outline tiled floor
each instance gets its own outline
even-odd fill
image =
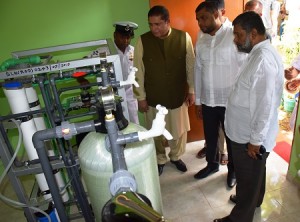
[[[212,222],[214,218],[226,216],[231,210],[233,205],[228,199],[230,195],[235,192],[235,189],[228,189],[226,185],[227,166],[221,166],[220,171],[202,180],[196,180],[192,177],[195,173],[206,165],[205,159],[197,159],[195,156],[199,149],[203,147],[203,141],[193,142],[188,144],[187,151],[182,159],[187,163],[188,169],[187,173],[182,173],[176,170],[173,164],[167,163],[163,173],[160,177],[163,204],[165,217],[170,221],[175,222]],[[271,222],[295,222],[300,221],[300,190],[294,185],[286,180],[286,173],[289,165],[275,153],[271,153],[268,159],[267,168],[267,191],[262,207],[257,209],[254,222],[266,221]],[[8,206],[0,201],[0,221],[17,221],[19,222],[26,221],[23,215],[23,211]],[[4,190],[4,194],[14,199],[14,193],[10,191],[9,187]],[[27,186],[31,184],[31,181],[26,181]]]
[[[192,222],[197,221],[206,222],[210,222],[214,219],[226,216],[231,210],[233,205],[229,200],[229,195],[235,193],[235,189],[228,189],[226,185],[227,167],[221,166],[220,171],[202,180],[194,180],[193,175],[207,165],[205,159],[198,159],[194,157],[198,151],[203,146],[203,142],[193,142],[188,145],[186,154],[183,156],[183,160],[187,163],[189,171],[185,173],[181,173],[176,170],[172,164],[167,164],[163,173],[160,177],[165,217],[174,222]],[[286,180],[286,173],[289,165],[280,157],[275,153],[271,153],[267,162],[267,190],[264,201],[261,208],[257,208],[255,216],[254,222],[268,221],[269,222],[293,222],[300,221],[300,189],[290,182]]]

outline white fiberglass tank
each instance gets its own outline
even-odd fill
[[[80,145],[78,155],[83,177],[95,216],[97,221],[101,222],[101,211],[106,202],[111,199],[111,196],[109,188],[109,180],[113,173],[113,170],[111,154],[106,147],[105,142],[107,134],[98,133],[94,132],[90,132],[83,140]],[[157,164],[155,147],[153,139],[149,139],[139,142],[131,143],[127,144],[124,150],[124,154],[128,171],[134,175],[137,183],[137,193],[140,193],[146,196],[151,201],[153,209],[162,214],[162,203]],[[147,131],[142,127],[134,123],[130,123],[125,129],[121,131],[124,134],[140,131]]]

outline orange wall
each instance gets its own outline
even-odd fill
[[[163,5],[169,9],[170,15],[171,25],[172,27],[186,31],[191,35],[194,44],[195,44],[197,36],[199,29],[195,16],[195,8],[204,0],[185,0],[187,1],[179,0],[150,0],[150,7],[157,5]],[[203,125],[202,120],[197,119],[195,110],[195,106],[189,107],[189,114],[191,130],[188,134],[188,142],[200,140],[204,139]],[[245,0],[225,0],[225,7],[226,11],[225,15],[232,21],[235,17],[243,11],[244,2]]]
[[[150,7],[157,5],[163,5],[169,9],[170,15],[171,25],[172,27],[186,31],[191,35],[194,44],[195,44],[197,36],[199,29],[195,16],[195,8],[204,0],[189,0],[185,1],[181,0],[150,0]],[[243,11],[244,1],[246,0],[225,0],[225,7],[226,11],[225,15],[232,21],[235,17]]]

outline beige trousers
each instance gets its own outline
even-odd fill
[[[173,139],[167,142],[170,148],[170,153],[168,154],[169,158],[173,161],[179,160],[180,156],[184,154],[186,145],[187,137],[187,133],[190,129],[189,119],[188,112],[188,108],[185,103],[180,107],[175,109],[169,110],[167,115],[165,116],[166,128],[171,134],[173,137]],[[158,164],[165,164],[168,160],[165,149],[166,145],[166,139],[162,136],[154,138],[156,148],[157,160]],[[155,118],[157,112],[156,108],[149,106],[149,110],[145,114],[145,118],[146,128],[149,129],[151,128],[153,119]]]
[[[187,136],[187,132],[186,131],[183,135],[176,140],[171,140],[167,141],[168,144],[170,148],[170,151],[168,155],[170,159],[170,160],[175,161],[179,160],[181,155],[183,155],[185,151],[186,147]],[[157,161],[158,164],[165,164],[168,160],[166,153],[165,141],[166,141],[164,137],[160,136],[155,138],[154,139],[156,149]]]

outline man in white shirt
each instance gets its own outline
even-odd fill
[[[128,21],[124,22],[119,22],[115,23],[114,42],[117,47],[118,54],[119,54],[122,67],[123,77],[124,80],[127,80],[130,71],[130,67],[133,67],[134,48],[130,43],[134,35],[134,30],[138,28],[138,25],[132,22],[126,22]],[[138,104],[136,99],[134,96],[133,89],[132,85],[126,85],[125,88],[127,104],[129,116],[129,120],[134,123],[139,124],[138,113]]]
[[[138,28],[138,24],[128,21],[121,21],[113,24],[115,28],[114,37],[114,42],[120,58],[122,68],[123,80],[127,80],[130,71],[130,67],[133,67],[134,48],[130,43],[132,38],[134,37],[134,30]],[[138,106],[137,101],[134,97],[132,85],[126,85],[125,88],[126,98],[128,110],[129,117],[129,121],[134,123],[139,124],[138,113]],[[109,53],[107,48],[101,47],[93,52],[90,56],[93,57],[98,56],[104,52]]]
[[[278,128],[278,108],[280,105],[283,87],[283,79],[284,73],[283,64],[280,56],[270,42],[265,35],[266,30],[261,18],[257,13],[249,11],[240,15],[233,21],[234,31],[234,41],[240,51],[249,54],[239,72],[239,77],[228,100],[225,116],[225,130],[226,134],[230,140],[237,182],[236,193],[236,204],[230,214],[223,218],[214,220],[214,222],[252,222],[256,207],[260,206],[263,200],[265,192],[266,160],[269,153],[275,147]]]
[[[195,78],[196,111],[199,118],[203,118],[204,132],[207,145],[207,150],[206,154],[207,166],[194,175],[194,179],[202,179],[219,170],[219,153],[217,147],[218,135],[218,131],[220,124],[224,129],[224,120],[225,108],[228,97],[236,80],[239,67],[242,63],[245,56],[243,53],[238,53],[237,49],[233,42],[233,38],[232,27],[223,26],[218,11],[217,5],[212,2],[203,2],[196,8],[196,16],[199,26],[203,33],[197,41],[196,49]],[[227,142],[228,159],[229,161],[227,165],[228,169],[227,184],[231,188],[236,184],[235,179],[234,168],[232,163],[231,150]]]
[[[217,146],[221,155],[220,158],[220,164],[222,165],[226,165],[228,162],[228,156],[227,149],[224,145],[225,140],[225,136],[223,131],[222,126],[220,126],[219,131],[219,137]],[[226,27],[232,27],[232,24],[230,20],[226,17],[225,16],[225,4],[224,0],[206,0],[206,2],[213,2],[216,4],[217,4],[219,15],[222,25]],[[205,143],[203,148],[197,152],[197,158],[204,158],[206,155],[206,148],[207,150],[206,143]],[[198,34],[198,38],[196,39],[200,39],[200,35],[202,35],[203,34],[201,30],[200,30]]]

